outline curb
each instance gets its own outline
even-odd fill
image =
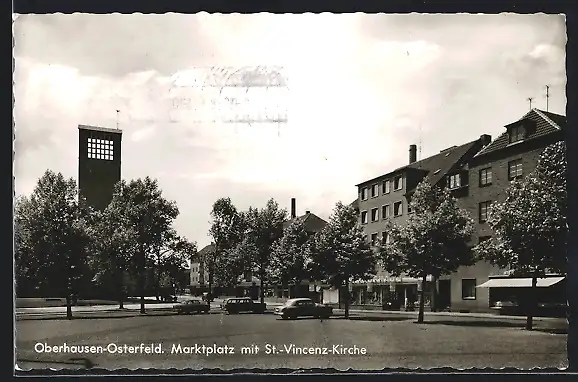
[[[73,319],[98,319],[121,318],[143,317],[166,316],[186,316],[186,314],[179,314],[174,309],[168,308],[160,308],[156,309],[146,309],[145,314],[141,314],[139,310],[132,309],[120,310],[117,309],[113,310],[90,311],[84,312],[73,312]],[[46,313],[35,313],[17,313],[15,317],[16,321],[47,320],[66,320],[66,312]],[[213,309],[208,314],[214,315],[219,314],[227,314],[227,313],[217,309]],[[273,313],[272,309],[261,313],[268,315]],[[190,316],[201,315],[203,314],[190,314]]]

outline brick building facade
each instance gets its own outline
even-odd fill
[[[450,176],[453,180],[456,191],[461,190],[467,178],[467,164],[484,146],[490,143],[491,139],[490,135],[482,135],[479,139],[457,146],[450,147],[433,156],[417,161],[416,154],[417,149],[416,145],[411,145],[409,151],[409,164],[373,179],[357,184],[359,195],[356,205],[359,211],[359,221],[368,239],[374,244],[379,240],[388,242],[386,229],[388,222],[392,221],[397,224],[406,224],[410,213],[409,206],[411,195],[419,183],[427,176],[431,183],[440,187],[445,187]],[[383,269],[379,265],[375,277],[368,282],[354,282],[353,293],[355,305],[371,306],[376,309],[382,308],[384,304],[389,303],[400,305],[417,299],[418,290],[421,286],[417,279],[405,276],[393,278]],[[449,280],[440,280],[440,302],[444,305],[450,305],[450,293]]]
[[[521,179],[533,171],[544,148],[563,139],[562,130],[567,122],[564,116],[533,109],[517,121],[505,126],[505,131],[469,161],[469,185],[467,194],[463,195],[458,199],[460,206],[468,211],[477,224],[472,240],[472,245],[491,237],[492,232],[486,221],[489,206],[492,202],[504,200],[506,190],[513,179]],[[481,262],[473,266],[460,268],[451,278],[451,309],[459,311],[490,311],[492,305],[489,288],[475,288],[494,276],[503,275],[506,270],[497,268],[486,262]]]
[[[476,224],[471,242],[472,246],[492,236],[492,232],[486,222],[490,204],[503,199],[511,181],[526,176],[535,169],[540,155],[546,146],[563,139],[562,131],[566,123],[565,116],[533,109],[517,121],[505,126],[505,131],[492,142],[490,135],[482,135],[478,140],[444,150],[438,154],[416,162],[416,145],[410,145],[410,163],[406,166],[357,185],[359,198],[351,204],[358,208],[360,222],[369,241],[387,240],[386,226],[389,219],[399,224],[407,221],[408,207],[412,192],[420,181],[427,175],[432,183],[441,187],[448,187],[460,206],[469,212]],[[440,278],[438,286],[438,308],[447,306],[453,311],[490,311],[492,306],[491,289],[478,287],[491,277],[503,275],[507,270],[499,269],[486,262],[480,262],[470,267],[461,267],[454,274]],[[395,299],[412,298],[416,295],[418,281],[410,278],[391,278],[384,269],[378,267],[376,276],[369,282],[359,282],[354,288],[355,304],[378,308],[384,303],[386,297]],[[433,289],[430,284],[426,292],[426,300]]]

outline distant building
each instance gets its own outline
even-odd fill
[[[311,297],[317,300],[319,300],[321,296],[319,295],[320,291],[323,286],[311,283],[309,280],[302,280],[301,284],[297,285],[291,285],[287,286],[277,285],[272,287],[269,293],[279,298],[298,297]],[[292,197],[291,202],[290,219],[284,223],[284,229],[285,229],[295,222],[300,222],[311,236],[322,231],[328,222],[308,210],[302,216],[297,216],[296,209],[296,199]]]
[[[115,184],[121,180],[121,156],[122,130],[83,125],[78,125],[79,135],[78,180],[79,194],[95,209],[102,210],[106,208],[112,199]]]
[[[458,195],[460,206],[468,211],[477,224],[472,239],[472,246],[491,237],[492,231],[486,222],[490,204],[496,201],[503,201],[511,181],[515,179],[520,179],[529,174],[535,169],[540,155],[544,148],[563,139],[563,130],[566,126],[566,116],[533,109],[517,121],[506,125],[503,133],[469,160],[469,166],[467,191]],[[507,286],[508,278],[502,281],[503,288],[498,287],[498,283],[494,283],[494,288],[478,287],[494,276],[503,276],[507,270],[501,270],[484,261],[470,267],[462,267],[451,276],[451,309],[459,311],[489,311],[498,300],[509,299],[504,295],[509,294]],[[561,284],[553,287],[559,289],[564,288]]]
[[[209,276],[208,271],[203,260],[204,257],[215,250],[214,244],[209,244],[196,253],[191,259],[190,270],[190,286],[192,294],[199,294],[207,291],[208,287]]]
[[[456,190],[467,186],[468,172],[467,167],[469,160],[491,141],[490,135],[482,135],[479,139],[457,146],[450,147],[433,156],[417,161],[417,145],[409,145],[409,164],[377,177],[358,184],[358,199],[351,204],[359,210],[359,221],[367,238],[374,245],[379,241],[388,242],[386,228],[389,221],[393,221],[398,224],[406,223],[411,212],[409,203],[417,185],[427,176],[432,185],[445,188],[450,177],[453,181],[452,186]],[[355,305],[368,305],[379,309],[388,302],[397,306],[409,301],[415,301],[420,285],[417,279],[409,277],[392,277],[384,270],[378,267],[376,276],[368,282],[355,282],[352,291]],[[450,305],[450,287],[449,280],[441,280],[440,285],[440,293],[439,304]]]

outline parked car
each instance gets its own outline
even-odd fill
[[[160,300],[164,302],[175,302],[177,301],[177,297],[173,295],[169,294],[164,294],[160,296]]]
[[[228,304],[229,300],[233,300],[233,298],[228,298],[230,299],[225,299],[221,302],[220,307],[221,310],[225,311],[226,310],[227,302]]]
[[[225,303],[222,309],[226,311],[229,314],[234,314],[246,312],[257,313],[264,313],[266,309],[266,304],[253,301],[251,298],[229,298]]]
[[[210,311],[210,305],[207,303],[197,299],[191,299],[193,300],[188,300],[173,306],[173,309],[177,311],[178,314],[207,313]]]
[[[305,317],[328,318],[333,314],[333,307],[321,304],[316,304],[311,298],[296,298],[288,300],[283,306],[275,308],[274,313],[284,319],[294,319],[300,317]]]

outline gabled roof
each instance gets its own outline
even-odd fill
[[[359,208],[359,198],[356,199],[348,205],[351,207],[353,207],[357,209]]]
[[[301,222],[305,227],[308,232],[318,232],[322,230],[328,223],[323,219],[314,214],[309,212],[303,215],[297,217],[293,219],[289,220],[284,223],[284,228],[287,228],[292,222],[297,221]]]
[[[529,136],[523,140],[526,141],[534,139],[558,132],[566,128],[566,117],[561,115],[556,114],[537,109],[532,109],[516,122],[506,125],[505,128],[525,120],[530,120],[536,123],[536,127]],[[477,157],[505,148],[509,145],[509,136],[507,130],[474,156]]]
[[[367,183],[404,171],[410,171],[421,172],[424,176],[427,175],[432,184],[436,184],[446,176],[465,155],[473,149],[475,145],[480,143],[479,139],[458,146],[454,146],[432,156],[401,167],[395,170],[375,178],[359,184],[359,185]],[[408,194],[412,190],[407,190]]]
[[[212,243],[204,247],[199,251],[192,257],[193,260],[197,260],[202,257],[210,253],[215,251],[215,245]]]

